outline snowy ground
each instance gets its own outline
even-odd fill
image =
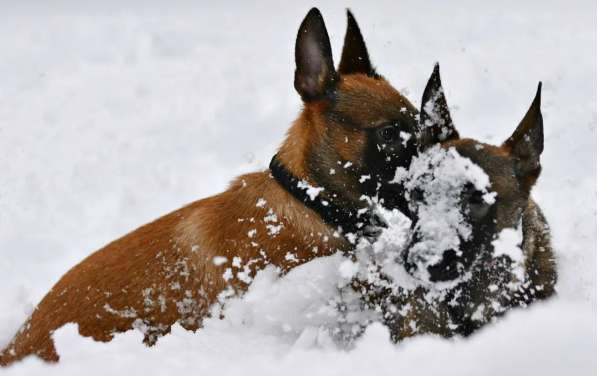
[[[0,345],[6,344],[32,308],[65,271],[89,253],[134,228],[195,199],[223,190],[230,179],[239,173],[265,167],[288,126],[299,111],[300,102],[292,87],[294,37],[299,24],[312,2],[186,3],[164,6],[157,3],[56,2],[52,7],[26,3],[12,4],[1,2],[0,21],[0,274]],[[337,2],[320,5],[338,57],[345,25],[344,7],[352,7],[368,42],[371,57],[382,73],[417,104],[435,61],[441,62],[443,83],[459,133],[497,144],[510,134],[532,101],[537,81],[542,80],[545,133],[544,171],[533,193],[551,224],[560,267],[559,296],[551,302],[513,313],[469,339],[450,341],[422,336],[396,346],[389,343],[385,329],[374,325],[351,352],[337,349],[304,316],[304,309],[326,293],[326,273],[336,272],[333,261],[306,266],[281,282],[266,272],[244,301],[233,304],[226,321],[210,320],[203,331],[193,334],[178,328],[151,350],[140,345],[141,334],[131,331],[105,346],[77,336],[75,327],[66,327],[56,335],[63,361],[52,368],[32,359],[10,369],[6,374],[89,374],[136,370],[152,374],[169,374],[176,370],[228,374],[425,374],[595,374],[597,367],[597,121],[597,25],[597,6],[592,2],[461,3],[392,1],[370,4]]]

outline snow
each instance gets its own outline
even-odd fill
[[[266,167],[301,105],[292,85],[295,31],[312,3],[210,4],[183,2],[177,4],[98,2],[79,3],[62,1],[50,6],[25,2],[3,7],[0,17],[0,152],[0,344],[7,343],[34,306],[63,273],[95,249],[137,227],[188,202],[221,191],[235,175]],[[454,122],[461,135],[496,144],[510,135],[530,104],[537,81],[542,80],[545,150],[542,157],[543,173],[532,193],[550,222],[559,268],[558,296],[554,300],[511,312],[468,339],[447,340],[423,335],[393,346],[386,329],[374,324],[349,349],[339,346],[333,330],[339,321],[330,306],[340,286],[354,270],[335,257],[318,259],[280,278],[269,268],[257,276],[244,299],[227,302],[225,320],[209,319],[202,330],[193,334],[177,326],[153,348],[143,347],[141,331],[131,331],[104,345],[78,336],[72,324],[55,333],[61,364],[50,367],[33,358],[0,373],[11,375],[136,373],[155,374],[216,372],[222,375],[254,374],[433,375],[491,374],[593,375],[597,366],[597,230],[597,156],[593,150],[597,136],[597,101],[589,77],[597,77],[593,46],[597,43],[594,2],[459,3],[455,4],[407,1],[370,4],[334,2],[321,5],[338,62],[345,24],[344,7],[351,6],[368,43],[370,55],[378,70],[417,105],[435,60],[441,63],[442,80]],[[405,233],[385,231],[376,247],[398,247]],[[363,317],[342,318],[349,326]],[[399,229],[403,220],[396,214],[394,226]]]
[[[468,241],[472,233],[472,226],[464,217],[459,203],[461,199],[461,194],[467,184],[471,184],[484,195],[490,194],[490,184],[488,175],[477,165],[467,158],[460,156],[454,148],[445,150],[436,145],[413,159],[404,183],[411,210],[417,214],[418,220],[415,230],[420,237],[410,251],[408,261],[417,266],[416,271],[419,279],[429,281],[427,267],[441,262],[444,251],[455,250],[459,256],[461,241]],[[419,199],[410,196],[418,190],[423,197]]]
[[[519,281],[524,280],[524,270],[525,258],[521,248],[523,241],[523,236],[522,225],[520,222],[517,228],[506,228],[501,231],[496,239],[492,241],[493,248],[493,256],[498,257],[504,255],[508,257],[512,262],[512,270]]]
[[[443,126],[446,126],[444,119],[441,115],[440,110],[440,106],[437,105],[437,103],[444,94],[443,89],[439,87],[439,90],[433,92],[431,98],[427,101],[423,107],[423,112],[427,113],[430,117],[426,121],[421,123],[421,128],[424,129],[428,127],[432,127],[438,124],[442,129],[442,133],[440,139],[443,140],[446,138],[447,134],[446,135],[447,129]]]
[[[297,183],[297,187],[304,190],[305,192],[309,197],[311,201],[314,201],[321,192],[324,191],[324,187],[315,187],[309,184],[308,182],[304,181],[300,181]]]
[[[264,199],[263,198],[259,198],[256,204],[256,207],[260,207],[261,208],[265,207],[265,206],[267,203],[268,202]]]

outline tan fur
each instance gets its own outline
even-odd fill
[[[365,128],[374,128],[387,121],[403,118],[411,112],[417,112],[410,102],[395,89],[384,79],[376,79],[363,75],[351,75],[342,81],[342,90],[339,94],[340,98],[337,106],[338,110],[344,113],[351,119]]]

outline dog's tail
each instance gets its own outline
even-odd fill
[[[37,356],[43,360],[49,362],[57,362],[59,359],[51,334],[40,330],[33,330],[32,321],[30,318],[21,328],[6,348],[0,351],[0,367],[6,367],[17,361],[31,355]]]

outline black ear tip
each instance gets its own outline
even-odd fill
[[[309,10],[302,23],[303,26],[310,25],[311,25],[323,22],[323,17],[321,13],[318,8],[314,7]]]
[[[355,22],[355,19],[353,14],[350,9],[351,8],[346,8],[346,12],[348,21],[349,23],[351,22]]]
[[[537,85],[537,92],[535,95],[535,99],[533,99],[533,106],[540,107],[541,105],[541,89],[543,85],[544,84],[540,81],[539,80],[539,85]]]
[[[423,93],[422,104],[423,105],[429,100],[430,100],[432,96],[437,90],[441,90],[441,80],[439,67],[439,63],[437,61],[434,65],[433,72],[429,78],[426,86]]]
[[[321,13],[317,7],[314,7],[310,9],[306,17],[307,18],[314,17],[318,16],[321,17]]]
[[[434,65],[433,63],[433,71],[432,75],[435,77],[439,77],[439,64],[437,61]]]
[[[440,69],[439,62],[436,62],[434,65],[433,71],[431,76],[431,80],[436,81],[441,81],[440,76]]]
[[[356,31],[359,35],[360,33],[360,29],[356,20],[349,8],[347,8],[347,33],[351,30],[353,34]]]
[[[318,8],[314,7],[309,10],[309,11],[303,20],[299,28],[299,35],[305,33],[315,33],[322,32],[322,30],[325,30],[325,25],[323,17],[321,13]],[[327,31],[325,31],[325,32],[327,36]]]

